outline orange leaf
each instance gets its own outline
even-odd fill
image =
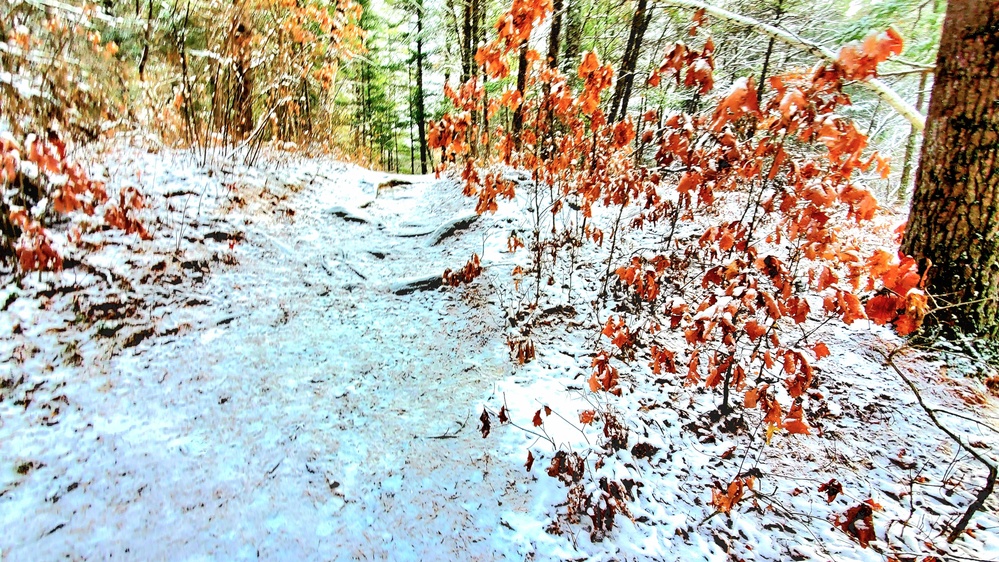
[[[764,365],[769,369],[773,369],[775,362],[773,356],[769,350],[764,353]]]
[[[902,336],[908,335],[914,332],[919,328],[919,324],[911,317],[906,314],[902,314],[895,320],[893,324],[897,333]]]
[[[870,541],[876,538],[876,534],[873,522],[873,509],[871,505],[867,503],[861,503],[851,508],[844,514],[837,515],[835,519],[836,525],[849,535],[856,539],[862,548],[867,548]]]
[[[591,51],[584,54],[582,62],[579,68],[579,78],[585,78],[590,74],[599,68],[600,64],[596,54],[592,51]]]
[[[682,194],[690,193],[690,192],[698,187],[702,181],[702,177],[700,173],[691,171],[684,172],[677,187],[677,191]]]
[[[804,420],[802,407],[800,403],[795,403],[791,408],[783,423],[783,427],[791,434],[810,434],[810,428]]]
[[[901,304],[901,299],[895,295],[889,294],[881,294],[875,296],[868,301],[865,306],[865,310],[868,317],[874,322],[879,325],[883,325],[895,319],[898,314],[898,310]]]
[[[722,236],[719,242],[719,248],[723,251],[727,251],[731,249],[734,245],[735,241],[734,237],[731,232],[726,231]]]
[[[746,323],[744,328],[751,341],[755,341],[766,333],[766,328],[762,326],[755,320],[751,320]]]
[[[799,419],[785,419],[783,426],[785,430],[792,434],[810,434],[809,426],[803,421]]]
[[[865,318],[864,308],[861,304],[859,298],[854,294],[843,291],[839,291],[836,305],[838,310],[842,315],[843,321],[847,324],[852,324],[854,320]]]
[[[819,276],[817,289],[820,291],[825,289],[834,284],[838,281],[837,277],[828,266],[823,268]]]
[[[613,145],[617,148],[621,148],[629,144],[635,137],[635,129],[632,121],[630,117],[627,117],[615,125],[613,132]]]
[[[761,291],[760,294],[763,298],[768,311],[768,314],[772,319],[777,320],[782,317],[780,310],[774,298],[769,292]]]
[[[590,390],[593,392],[596,392],[601,389],[601,385],[595,373],[593,373],[588,381]]]

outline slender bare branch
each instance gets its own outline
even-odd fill
[[[963,450],[987,467],[988,473],[986,484],[978,493],[961,518],[954,526],[948,537],[948,542],[954,542],[964,532],[975,513],[983,509],[987,500],[991,495],[995,487],[999,470],[996,465],[991,462],[972,447],[964,442],[959,436],[939,421],[936,415],[937,410],[929,407],[923,400],[922,395],[914,384],[893,361],[893,356],[904,348],[900,347],[891,353],[884,355],[887,363],[907,385],[916,397],[918,403],[931,420],[933,424],[955,442]]]

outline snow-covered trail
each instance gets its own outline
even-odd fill
[[[23,510],[21,520],[0,537],[0,559],[25,560],[43,557],[166,559],[495,559],[532,550],[503,529],[504,515],[527,511],[524,474],[490,456],[479,436],[476,406],[510,367],[494,305],[472,293],[434,291],[397,295],[388,289],[393,280],[460,267],[483,241],[482,224],[444,244],[430,246],[426,234],[468,205],[449,187],[428,177],[374,194],[385,175],[345,168],[301,170],[282,187],[251,185],[239,194],[251,202],[230,212],[229,220],[244,223],[245,239],[233,250],[240,264],[213,272],[203,290],[211,302],[160,321],[183,327],[173,336],[153,337],[115,357],[106,366],[83,369],[64,387],[73,411],[59,424],[7,444],[44,465],[33,473],[34,481],[9,490],[5,510]],[[33,452],[29,443],[35,438],[58,447]],[[254,203],[273,198],[272,213],[251,210],[268,207]]]
[[[278,163],[235,169],[198,167],[186,153],[118,150],[106,162],[109,182],[139,184],[152,202],[144,217],[158,236],[148,241],[97,228],[85,235],[71,267],[58,274],[30,275],[0,288],[0,560],[245,560],[729,560],[821,559],[878,561],[931,556],[969,560],[999,560],[995,504],[975,516],[973,533],[948,547],[939,533],[960,516],[984,482],[983,469],[930,424],[912,392],[884,365],[884,355],[904,343],[883,327],[830,325],[821,337],[833,353],[818,361],[806,408],[815,436],[775,434],[771,442],[713,427],[718,396],[675,379],[650,377],[644,359],[621,365],[622,396],[584,391],[604,315],[594,304],[608,254],[596,246],[581,249],[573,300],[555,283],[530,318],[522,318],[534,288],[518,291],[509,274],[530,257],[508,252],[509,234],[530,232],[529,197],[504,202],[499,211],[470,222],[470,205],[453,184],[428,177],[393,177],[330,161],[283,156]],[[930,400],[967,442],[996,459],[995,405],[980,381],[947,374],[948,364],[915,350],[896,357]],[[603,496],[602,481],[632,483],[634,494],[607,537],[590,533],[592,519],[568,502]],[[708,502],[714,486],[740,473],[749,458],[761,494],[720,518]],[[467,287],[399,294],[404,282],[462,267],[473,251],[480,255],[486,272]],[[872,516],[877,538],[864,548],[835,521],[868,499],[882,509]],[[575,451],[585,460],[585,477],[571,489],[545,473],[558,451]],[[520,367],[510,360],[505,338],[529,336],[539,350],[536,359]],[[479,437],[479,412],[503,405],[512,423],[501,425],[495,414],[489,440]],[[624,256],[659,243],[651,230],[619,250]],[[607,431],[611,419],[629,435],[626,447],[615,446]],[[467,228],[434,243],[456,219]],[[762,427],[762,415],[746,412],[747,427]],[[821,489],[829,481],[843,484],[834,498]],[[585,411],[598,411],[599,423],[583,424]]]

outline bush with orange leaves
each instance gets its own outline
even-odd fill
[[[56,133],[50,132],[45,140],[29,134],[22,145],[10,135],[0,137],[0,257],[0,265],[22,273],[33,271],[59,271],[63,265],[63,259],[52,238],[49,227],[56,217],[81,213],[92,216],[103,206],[105,224],[146,239],[150,236],[136,214],[144,205],[143,197],[133,187],[122,191],[116,204],[110,204],[104,183],[91,179],[81,165],[68,159],[66,143]]]

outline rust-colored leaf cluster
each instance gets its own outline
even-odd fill
[[[619,379],[618,369],[610,364],[610,355],[605,351],[601,351],[593,360],[592,364],[593,370],[589,380],[589,387],[591,391],[596,392],[602,390],[617,395],[621,395],[621,389],[618,385]]]
[[[117,204],[108,207],[105,212],[104,219],[107,224],[130,234],[138,234],[143,240],[152,239],[141,221],[136,218],[135,214],[144,207],[144,198],[134,187],[128,186],[120,191]]]
[[[576,452],[571,453],[561,450],[555,454],[547,471],[547,473],[550,477],[557,478],[567,485],[571,485],[580,481],[585,473],[585,464],[583,458]]]
[[[627,285],[631,287],[643,300],[650,302],[655,301],[659,294],[659,286],[658,279],[666,270],[670,264],[668,259],[660,255],[650,260],[646,261],[637,256],[632,258],[630,265],[619,267],[616,271],[617,276]]]
[[[832,503],[837,498],[839,494],[843,493],[843,485],[834,478],[818,486],[818,492],[827,494],[827,503]]]
[[[747,492],[752,490],[755,483],[755,479],[752,475],[741,478],[737,478],[731,481],[727,486],[722,486],[717,484],[711,489],[712,497],[710,503],[716,510],[722,513],[730,513],[737,504],[744,499]]]
[[[536,352],[535,346],[530,337],[522,336],[508,338],[507,344],[514,359],[521,365],[528,363],[535,358]]]
[[[891,254],[883,250],[877,250],[866,262],[869,278],[867,286],[868,290],[875,288],[876,284],[880,284],[881,289],[865,303],[865,312],[872,321],[880,325],[892,323],[899,335],[908,335],[919,328],[929,308],[928,295],[922,290],[923,280],[918,272],[915,260],[908,256]]]
[[[46,225],[51,211],[63,215],[79,212],[88,215],[95,215],[99,206],[109,202],[104,183],[90,178],[81,165],[70,160],[65,142],[54,132],[50,132],[45,140],[29,134],[23,147],[11,137],[0,138],[0,185],[13,187],[0,203],[0,212],[6,215],[3,236],[4,253],[11,250],[15,253],[20,272],[61,270],[63,263],[62,257],[55,247]],[[150,236],[136,214],[144,205],[143,198],[135,187],[127,187],[121,190],[117,203],[106,207],[104,218],[106,224],[129,233],[137,233],[146,240]],[[29,176],[24,173],[25,164],[33,166],[36,171]]]
[[[869,499],[849,509],[845,513],[836,515],[833,520],[834,524],[853,538],[860,544],[862,548],[867,548],[870,542],[876,539],[876,532],[873,521],[873,512],[881,510],[881,506],[876,503],[871,499]]]
[[[840,51],[837,58],[837,66],[841,68],[848,80],[860,80],[877,76],[877,65],[894,55],[902,54],[903,42],[901,35],[892,27],[883,32],[869,35],[860,43],[854,43],[844,46]]]
[[[443,283],[452,287],[457,287],[463,284],[467,284],[480,276],[483,270],[481,266],[479,255],[473,253],[470,259],[461,269],[454,271],[449,268],[445,270],[442,276]]]
[[[660,85],[662,78],[674,78],[677,85],[683,85],[690,88],[696,88],[699,94],[704,95],[711,91],[714,86],[713,73],[715,66],[713,56],[715,45],[709,36],[701,50],[694,49],[681,42],[676,43],[665,56],[660,67],[650,75],[648,81],[649,85],[655,87]]]

